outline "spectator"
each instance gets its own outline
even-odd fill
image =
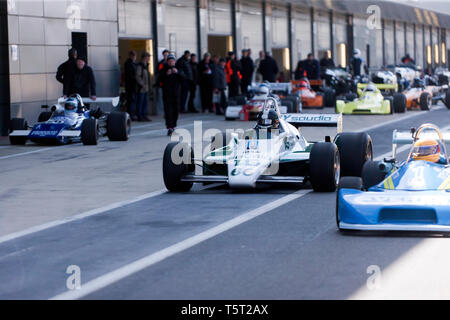
[[[211,56],[209,53],[205,53],[203,59],[198,66],[199,80],[201,98],[202,110],[204,112],[207,110],[212,113],[212,107],[213,85],[212,86],[213,79],[213,70],[214,68],[213,63],[211,60]]]
[[[325,51],[323,57],[320,61],[320,64],[321,70],[325,71],[327,69],[336,67],[335,66],[335,64],[333,60],[329,55],[329,51]]]
[[[198,112],[195,107],[195,100],[197,89],[198,81],[199,83],[198,66],[197,58],[196,54],[192,53],[190,59],[190,65],[192,73],[192,79],[190,90],[188,106],[188,111],[192,113],[198,113]]]
[[[68,83],[71,78],[72,78],[76,68],[77,50],[73,48],[71,48],[68,52],[68,60],[63,63],[57,68],[57,72],[56,77],[57,81],[63,84],[63,94],[68,91],[68,90],[69,89],[64,87],[66,81],[66,79]]]
[[[268,52],[266,53],[265,54],[265,58],[261,60],[259,66],[258,71],[262,74],[263,80],[263,81],[274,82],[276,81],[276,78],[279,72],[278,64],[277,63],[274,58],[272,58]]]
[[[259,58],[255,60],[255,68],[256,72],[254,72],[254,77],[253,81],[259,83],[263,81],[261,73],[259,71],[260,62],[265,58],[265,53],[264,51],[260,51],[259,54]]]
[[[160,73],[159,71],[157,82],[161,84],[163,95],[164,114],[165,114],[166,127],[168,130],[167,134],[170,136],[174,131],[177,125],[177,121],[179,112],[179,106],[181,94],[181,90],[184,82],[184,75],[183,71],[176,68],[175,56],[171,55],[168,55],[167,62],[164,66]]]
[[[164,49],[162,53],[163,57],[163,59],[159,61],[158,66],[158,71],[162,70],[163,69],[165,64],[166,64],[168,55],[169,55],[169,51],[166,49]]]
[[[135,121],[137,120],[136,111],[136,104],[137,100],[136,87],[137,83],[136,80],[136,59],[137,55],[135,51],[129,51],[129,57],[126,61],[124,65],[124,71],[125,89],[127,105],[127,112],[129,113],[132,120]]]
[[[355,49],[353,53],[353,57],[350,60],[350,66],[351,72],[354,77],[359,76],[361,76],[362,72],[363,60],[361,57],[361,52],[359,49]]]
[[[225,71],[226,63],[225,59],[221,58],[215,68],[213,75],[213,89],[215,93],[220,95],[220,103],[216,105],[216,115],[223,115],[226,107],[226,100],[225,91],[227,87],[226,75]]]
[[[96,84],[95,79],[92,68],[86,64],[84,57],[77,57],[76,63],[76,67],[73,73],[69,79],[66,75],[64,78],[64,86],[65,90],[64,95],[68,96],[72,94],[78,94],[82,97],[89,97],[93,100],[97,99],[96,98]]]
[[[226,74],[226,78],[229,90],[228,94],[230,98],[239,95],[239,88],[241,77],[242,77],[240,73],[240,66],[235,54],[235,53],[230,51],[228,54],[228,58],[227,58],[225,70]]]
[[[309,53],[306,60],[299,61],[295,74],[295,79],[298,80],[305,77],[305,76],[310,80],[315,80],[320,78],[320,65],[318,60],[313,57],[315,56],[311,53]]]
[[[241,84],[241,90],[242,94],[246,94],[248,91],[248,87],[251,83],[253,76],[254,69],[254,65],[253,61],[250,56],[250,49],[246,49],[242,50],[242,57],[240,61],[242,77]]]
[[[149,95],[148,97],[150,79],[149,75],[148,66],[150,58],[150,54],[147,52],[143,52],[141,56],[141,61],[137,64],[136,71],[137,93],[137,117],[138,121],[151,121],[147,114],[147,110]]]
[[[189,91],[190,91],[191,83],[193,80],[191,67],[189,62],[190,60],[190,51],[186,50],[181,58],[180,57],[176,63],[176,67],[177,69],[182,71],[184,75],[184,80],[181,88],[180,107],[180,112],[182,113],[186,113],[186,107],[188,95]]]

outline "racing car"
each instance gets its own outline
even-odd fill
[[[438,86],[433,83],[433,85],[426,85],[424,80],[419,78],[415,78],[411,87],[403,92],[406,97],[406,106],[408,110],[415,109],[425,110],[429,110],[432,104],[434,105],[439,101],[445,102],[446,93],[449,85]],[[428,84],[431,81],[428,79]]]
[[[393,131],[393,158],[380,161],[368,161],[363,165],[362,177],[345,177],[341,179],[337,195],[336,215],[337,227],[341,230],[388,230],[411,231],[450,231],[450,169],[448,155],[446,151],[445,143],[450,143],[450,132],[443,133],[434,124],[423,124],[417,130],[413,129],[409,132]],[[412,144],[407,160],[402,162],[396,160],[397,144]]]
[[[336,100],[336,113],[351,114],[382,114],[403,113],[406,109],[406,98],[404,94],[400,93],[394,93],[393,97],[385,96],[381,93],[380,88],[383,88],[387,85],[370,83],[368,84],[358,83],[358,95],[360,96],[352,101],[340,100]]]
[[[255,120],[258,114],[262,109],[265,100],[268,96],[275,98],[280,106],[281,113],[291,113],[302,112],[302,105],[299,98],[291,94],[292,90],[290,83],[267,83],[269,82],[251,86],[249,86],[249,96],[254,95],[248,100],[242,97],[235,97],[229,100],[225,113],[225,120],[233,120],[238,119],[246,121]]]
[[[372,159],[372,144],[370,136],[366,133],[342,133],[342,115],[330,114],[281,114],[276,99],[267,97],[254,129],[246,130],[242,136],[235,132],[215,134],[207,151],[201,158],[194,158],[194,152],[191,146],[183,141],[169,143],[165,148],[163,160],[163,175],[165,186],[169,191],[182,192],[189,191],[195,183],[223,183],[232,188],[254,188],[258,184],[284,183],[302,185],[309,181],[315,191],[328,192],[335,191],[341,175],[359,175],[366,160]],[[309,142],[298,128],[306,126],[322,127],[327,126],[336,127],[338,133],[332,143],[330,135],[321,142]]]
[[[27,140],[37,143],[49,143],[64,144],[68,143],[81,142],[85,145],[96,145],[98,141],[99,136],[108,136],[109,140],[114,141],[124,141],[128,140],[131,128],[131,121],[128,113],[118,111],[104,112],[99,108],[94,109],[84,104],[111,103],[115,109],[119,103],[119,97],[113,98],[97,98],[95,101],[87,98],[82,99],[78,94],[74,94],[66,99],[62,98],[58,99],[58,103],[52,106],[50,111],[44,111],[39,115],[38,122],[31,127],[29,127],[26,120],[22,118],[15,118],[11,119],[11,128],[9,136],[10,143],[14,145],[24,145]]]
[[[306,78],[303,78],[299,80],[292,80],[291,82],[293,86],[293,93],[297,94],[301,98],[302,106],[308,108],[308,107],[313,108],[334,107],[336,100],[336,95],[334,90],[329,88],[323,89],[323,92],[316,92],[312,89],[310,81]],[[317,85],[322,86],[322,81],[320,80],[313,80]]]

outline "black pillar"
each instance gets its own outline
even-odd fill
[[[293,43],[292,16],[292,6],[290,2],[287,6],[288,20],[288,40],[289,60],[289,66],[290,64],[289,76],[290,80],[292,77],[292,70],[294,69],[293,64]]]
[[[158,62],[159,64],[158,57],[158,34],[157,13],[157,2],[156,0],[152,0],[151,3],[151,14],[152,30],[153,50],[153,65],[154,69],[153,71],[154,75],[157,75],[158,71]]]
[[[413,58],[415,62],[416,60],[417,55],[416,53],[417,49],[417,45],[416,40],[417,42],[416,33],[416,24],[413,24],[413,52],[414,50],[413,54]]]
[[[334,61],[334,36],[333,27],[334,21],[333,16],[333,12],[334,11],[330,10],[329,15],[329,25],[330,43],[330,47],[331,57]]]
[[[237,58],[237,39],[236,20],[237,22],[236,15],[236,0],[231,0],[231,14],[232,32],[232,38],[233,50],[235,53]]]
[[[262,1],[262,26],[263,44],[263,48],[264,52],[267,52],[267,44],[266,27],[266,1]]]
[[[353,57],[354,47],[354,35],[353,20],[353,16],[351,15],[347,15],[347,44],[348,42],[347,49],[347,65],[351,64],[350,63],[350,59]]]
[[[0,135],[6,136],[8,133],[10,118],[10,92],[9,69],[9,49],[8,26],[7,1],[0,1],[0,57],[3,57],[0,60]]]
[[[382,26],[382,56],[383,66],[387,65],[386,64],[386,53],[385,36],[385,20],[383,19],[381,20]]]
[[[310,18],[311,28],[310,26],[311,32],[311,52],[314,56],[315,54],[315,48],[314,31],[314,9],[315,8],[311,7],[310,12]]]
[[[394,27],[393,31],[394,43],[394,65],[398,64],[397,63],[397,29],[396,31],[397,26],[397,22],[394,20],[393,25]]]
[[[199,60],[197,61],[200,61],[202,57],[200,56],[202,55],[201,48],[201,30],[200,11],[200,0],[196,0],[196,28],[197,46],[197,55]]]

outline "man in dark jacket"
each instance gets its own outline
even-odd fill
[[[334,68],[335,66],[335,64],[333,60],[329,55],[329,52],[327,51],[326,50],[323,57],[320,61],[320,67],[323,72],[325,72],[326,69]]]
[[[197,87],[199,80],[198,65],[197,58],[196,54],[192,53],[190,57],[190,65],[192,73],[192,81],[190,85],[190,89],[188,107],[188,111],[192,113],[198,113],[194,105],[197,89]]]
[[[161,84],[163,95],[164,112],[165,114],[166,126],[168,130],[169,137],[174,131],[177,124],[178,115],[179,111],[179,106],[182,86],[185,79],[183,70],[177,69],[175,62],[175,58],[173,55],[169,55],[167,61],[162,70],[158,73],[158,77],[157,82]]]
[[[240,61],[242,78],[241,83],[241,93],[245,95],[248,91],[248,87],[251,83],[253,75],[254,69],[254,63],[249,54],[250,54],[250,50],[249,49],[246,49],[242,50],[242,57]]]
[[[71,48],[68,52],[68,60],[63,63],[58,67],[56,77],[57,81],[63,84],[63,93],[67,92],[69,88],[64,88],[64,86],[65,82],[72,78],[76,68],[77,50],[73,48]]]
[[[235,53],[230,51],[228,54],[228,57],[226,63],[225,70],[226,74],[226,78],[228,85],[229,93],[228,91],[229,98],[239,95],[239,88],[241,79],[240,66],[239,62],[236,58],[236,57]]]
[[[202,61],[200,62],[198,67],[200,91],[201,96],[202,112],[208,111],[212,113],[212,108],[213,86],[213,78],[214,66],[209,53],[205,53]]]
[[[226,107],[226,100],[225,91],[227,87],[227,81],[225,69],[226,67],[226,60],[221,57],[218,64],[214,66],[213,81],[213,87],[214,93],[220,95],[220,103],[216,105],[216,115],[223,115]]]
[[[71,94],[78,94],[82,97],[89,97],[93,100],[97,99],[96,98],[96,83],[92,68],[86,64],[84,57],[78,57],[76,61],[76,67],[74,73],[70,79],[65,78],[64,83],[64,87],[66,91],[64,93],[65,96],[69,96]]]
[[[306,75],[309,80],[315,80],[320,79],[320,65],[318,60],[313,57],[315,56],[311,53],[309,53],[306,60],[305,60],[303,65],[305,72],[306,70]]]
[[[184,74],[184,81],[181,89],[180,112],[185,114],[186,110],[186,106],[189,90],[190,92],[191,83],[193,80],[192,72],[190,64],[190,51],[186,50],[181,58],[180,57],[176,63],[176,66],[177,70],[181,70]]]
[[[126,61],[124,65],[124,72],[125,90],[127,102],[127,110],[130,116],[133,121],[137,120],[136,111],[137,94],[136,89],[136,59],[137,55],[135,51],[129,51],[129,57]]]
[[[271,57],[269,52],[268,51],[265,55],[264,59],[261,60],[259,65],[258,72],[261,73],[262,77],[263,77],[263,81],[274,82],[276,81],[276,77],[278,74],[279,70],[278,65],[276,61],[273,57]]]

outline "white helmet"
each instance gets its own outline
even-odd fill
[[[366,88],[366,91],[370,92],[374,92],[376,91],[376,87],[373,83],[369,83]]]
[[[354,49],[353,54],[355,57],[359,57],[361,55],[361,51],[358,49]]]
[[[259,85],[257,90],[257,94],[262,95],[269,95],[270,91],[269,86],[267,84],[263,83]]]

